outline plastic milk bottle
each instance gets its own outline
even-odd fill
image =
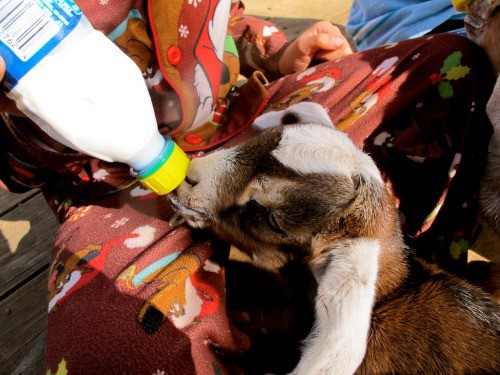
[[[146,186],[158,194],[166,194],[175,189],[183,180],[187,172],[189,160],[182,150],[168,137],[164,137],[159,133],[150,97],[140,70],[133,61],[99,31],[95,30],[73,1],[69,0],[0,0],[0,54],[6,62],[6,73],[3,86],[7,96],[14,100],[19,109],[30,118],[51,137],[69,147],[105,161],[123,162],[131,166],[140,181]]]

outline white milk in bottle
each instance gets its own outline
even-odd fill
[[[130,165],[144,185],[159,194],[165,194],[176,188],[185,177],[189,163],[187,156],[169,137],[164,137],[159,133],[150,97],[140,70],[132,60],[99,31],[95,30],[73,1],[69,0],[1,0],[0,5],[0,54],[6,62],[6,74],[4,80],[4,89],[8,97],[14,100],[19,109],[35,122],[47,134],[64,145],[105,161],[121,162]]]

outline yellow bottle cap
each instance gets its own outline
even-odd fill
[[[468,10],[468,5],[474,0],[452,0],[452,3],[456,10],[460,12],[467,12]]]
[[[141,183],[154,192],[160,195],[168,194],[180,185],[186,176],[190,160],[180,147],[172,141],[173,149],[170,155],[166,155],[165,159],[154,172],[150,173],[146,176],[138,176]]]

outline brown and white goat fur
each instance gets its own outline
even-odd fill
[[[256,124],[299,121],[302,115],[294,113],[295,107],[307,117],[308,124],[292,124],[268,129],[246,143],[193,160],[185,180],[171,199],[174,206],[193,227],[207,228],[252,256],[256,264],[278,267],[293,257],[304,257],[318,283],[315,303],[315,324],[304,342],[302,356],[292,374],[350,374],[354,373],[387,374],[467,374],[500,372],[500,306],[479,289],[431,265],[422,263],[411,257],[403,242],[395,203],[372,159],[357,148],[345,134],[334,129],[319,104],[293,106],[284,113],[267,113]]]

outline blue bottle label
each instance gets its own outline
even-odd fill
[[[3,84],[6,92],[15,86],[20,79],[52,50],[75,28],[81,18],[82,12],[72,0],[2,0],[0,4],[0,54],[6,62],[6,72]]]

